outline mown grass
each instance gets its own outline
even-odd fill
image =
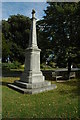
[[[78,120],[80,116],[79,115],[79,90],[80,79],[71,79],[70,81],[63,83],[61,83],[52,82],[52,84],[55,83],[57,85],[57,89],[41,93],[32,95],[24,94],[22,94],[14,90],[7,87],[7,83],[11,83],[15,81],[13,80],[18,80],[21,78],[17,77],[3,77],[2,82],[3,82],[2,89],[2,117],[5,118],[58,118],[66,118],[70,119],[72,118]]]

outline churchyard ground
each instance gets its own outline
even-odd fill
[[[5,118],[39,118],[66,118],[70,119],[72,118],[76,119],[74,120],[79,119],[80,110],[79,105],[79,92],[80,86],[79,88],[80,80],[80,79],[72,79],[66,82],[62,83],[58,83],[54,81],[52,81],[52,84],[56,83],[55,84],[57,85],[57,89],[56,89],[49,91],[37,94],[31,95],[26,94],[22,94],[14,90],[9,88],[7,85],[9,83],[13,83],[15,79],[16,80],[19,80],[20,78],[19,76],[15,77],[11,77],[10,76],[6,77],[3,77],[2,82],[2,117]]]

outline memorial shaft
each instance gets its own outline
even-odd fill
[[[36,35],[37,37],[36,32],[36,24],[35,11],[33,9],[32,14],[32,21],[30,34],[29,45],[29,47],[37,47],[37,39]]]
[[[36,21],[35,14],[35,10],[32,10],[32,21],[30,34],[29,45],[25,52],[25,68],[23,73],[21,77],[20,76],[20,80],[14,81],[14,83],[12,84],[8,84],[8,86],[19,91],[23,93],[32,94],[39,93],[47,90],[51,90],[56,88],[56,85],[51,85],[51,82],[47,81],[44,80],[45,77],[43,75],[40,69],[40,51],[42,51],[38,48],[37,44],[36,29]]]
[[[40,70],[40,51],[42,51],[38,48],[37,43],[36,27],[36,23],[35,12],[36,11],[32,10],[32,21],[30,33],[29,45],[27,49],[26,48],[25,57],[25,68],[23,76],[21,77],[21,81],[30,82],[28,83],[43,82],[44,80],[44,76],[43,76],[41,71]]]

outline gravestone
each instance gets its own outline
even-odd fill
[[[51,82],[45,81],[45,78],[42,73],[40,69],[40,51],[42,51],[38,48],[37,44],[36,31],[36,21],[35,14],[35,10],[32,10],[32,19],[31,30],[30,34],[29,45],[25,52],[25,68],[23,73],[20,79],[21,80],[14,81],[14,83],[12,84],[8,84],[8,86],[21,92],[30,94],[39,93],[47,90],[51,90],[57,87],[56,86],[55,84],[51,84]]]

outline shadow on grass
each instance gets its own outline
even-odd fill
[[[59,91],[59,94],[64,95],[62,96],[67,95],[68,95],[72,98],[74,98],[78,96],[80,96],[80,91],[79,93],[80,89],[76,88],[77,89],[67,90],[63,90]]]
[[[63,81],[64,82],[59,82],[57,83],[62,83],[60,84],[71,86],[75,86],[79,87],[80,85],[80,79],[76,78],[72,78],[69,80],[65,80],[65,82]]]
[[[5,86],[6,86],[11,83],[8,82],[0,82],[0,85]]]
[[[22,71],[18,71],[14,70],[15,71],[8,70],[4,70],[6,71],[2,70],[2,77],[20,77],[22,73]]]
[[[73,98],[77,96],[80,96],[80,79],[73,79],[67,82],[63,83],[60,84],[70,86],[68,90],[68,88],[66,89],[61,88],[63,89],[58,92],[62,95],[68,95],[69,93],[70,97],[74,97]],[[71,87],[71,88],[70,89],[70,87]]]

